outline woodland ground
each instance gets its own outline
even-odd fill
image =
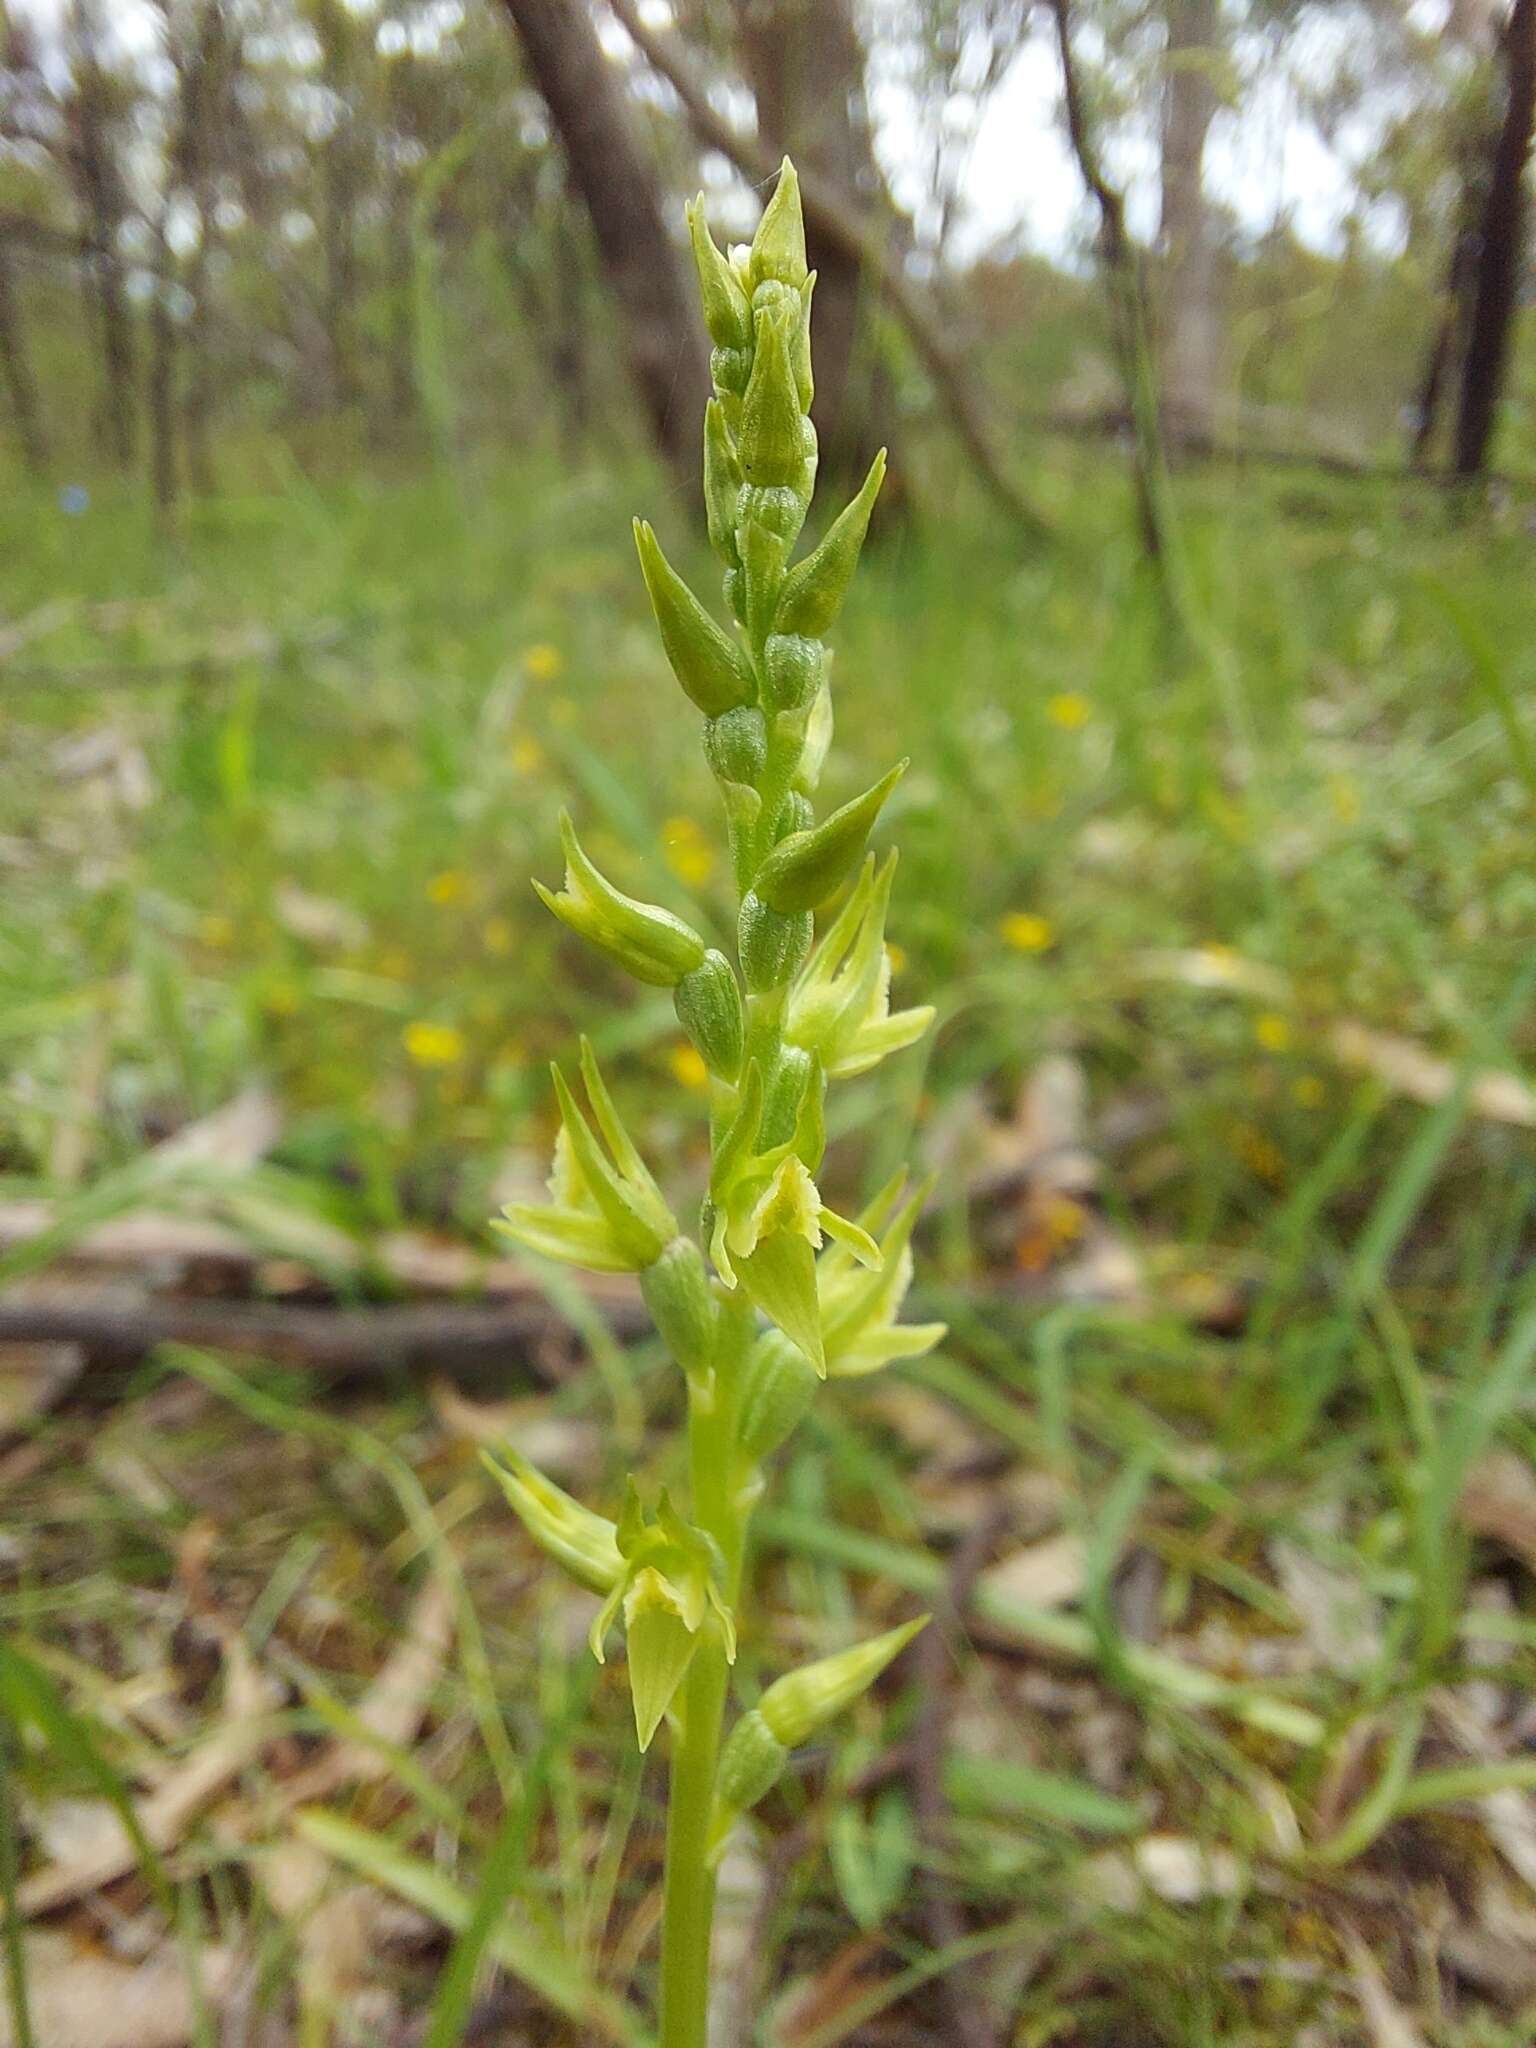
[[[763,1807],[764,1832],[728,1866],[729,1982],[766,2041],[1277,2048],[1517,2048],[1536,2029],[1536,1574],[1533,1007],[1536,605],[1529,506],[1457,513],[1432,492],[1213,471],[1178,485],[1193,639],[1171,636],[1128,541],[1121,473],[1083,449],[1036,478],[1064,538],[1031,557],[965,499],[885,539],[840,628],[833,796],[909,751],[899,807],[898,993],[940,1005],[931,1043],[841,1093],[830,1178],[854,1196],[912,1144],[939,1172],[920,1290],[953,1329],[937,1357],[822,1401],[777,1475],[742,1680],[928,1604],[942,1620],[851,1728]],[[634,508],[680,539],[684,515],[651,480],[486,471],[432,481],[318,486],[292,470],[189,517],[174,545],[107,489],[80,515],[16,493],[0,513],[6,581],[0,732],[0,1304],[273,1298],[302,1306],[408,1292],[402,1232],[430,1265],[544,1167],[549,1059],[588,1027],[674,1189],[698,1184],[703,1097],[666,1001],[622,991],[537,908],[527,877],[552,877],[562,802],[610,873],[714,926],[726,895],[693,716],[660,666],[624,524]],[[177,1345],[136,1360],[18,1350],[0,1473],[0,1686],[11,1732],[3,1883],[35,1916],[8,1946],[12,2040],[114,2042],[131,1961],[175,2039],[236,2044],[642,2039],[624,1988],[655,1968],[657,1773],[638,1769],[622,1675],[581,1648],[589,1603],[539,1567],[479,1470],[475,1440],[507,1427],[577,1493],[608,1502],[627,1468],[658,1476],[676,1389],[651,1347],[620,1351],[569,1286],[546,1333],[460,1384],[403,1370],[319,1380],[298,1362]],[[218,1220],[236,1248],[193,1256],[166,1217]],[[518,1893],[505,1926],[473,1917],[498,1872]],[[99,1234],[134,1219],[143,1235],[111,1263]]]

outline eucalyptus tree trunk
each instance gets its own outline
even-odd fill
[[[880,213],[884,187],[873,152],[865,82],[865,56],[849,0],[735,0],[739,62],[755,99],[759,135],[834,190],[856,197],[865,212]],[[849,244],[820,234],[814,216],[808,230],[808,256],[817,276],[815,303],[815,410],[824,476],[846,490],[861,481],[878,444],[874,421],[890,416],[879,364],[866,317],[872,303],[863,267]]]
[[[1461,386],[1454,455],[1455,473],[1472,479],[1483,470],[1507,370],[1521,271],[1526,249],[1528,204],[1524,181],[1536,119],[1536,0],[1515,0],[1501,42],[1506,81],[1503,117],[1494,147],[1479,232],[1477,270]]]
[[[694,491],[698,457],[698,425],[709,389],[706,353],[698,334],[679,250],[668,231],[666,209],[657,167],[636,136],[615,68],[604,56],[585,0],[504,0],[534,83],[543,98],[563,147],[572,181],[589,215],[618,316],[610,341],[623,351],[656,446],[676,474]]]
[[[47,469],[48,451],[40,401],[27,347],[10,250],[0,238],[0,372],[13,415],[24,462],[33,475],[42,475]]]
[[[1204,153],[1218,98],[1213,69],[1219,31],[1217,0],[1165,0],[1166,32],[1163,65],[1161,164],[1161,343],[1162,393],[1165,427],[1172,439],[1206,446],[1213,438],[1223,350],[1216,251],[1204,189]]]

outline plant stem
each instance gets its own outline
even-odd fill
[[[660,2011],[660,2048],[707,2048],[711,1937],[716,1877],[708,1860],[718,1749],[726,1686],[724,1648],[713,1642],[702,1647],[694,1659],[685,1684],[681,1725],[673,1749],[665,1862]]]
[[[673,1746],[665,1861],[660,2004],[660,2048],[708,2048],[708,2013],[715,1876],[709,1855],[718,1756],[727,1682],[724,1645],[713,1639],[699,1648],[684,1684],[680,1725]],[[742,1341],[750,1336],[751,1316],[742,1302],[724,1305],[714,1372],[706,1385],[689,1388],[689,1447],[695,1517],[720,1546],[728,1565],[727,1599],[736,1604],[745,1527],[728,1479]]]

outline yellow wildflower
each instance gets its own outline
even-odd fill
[[[698,1050],[690,1043],[683,1043],[674,1047],[669,1056],[669,1064],[675,1078],[685,1087],[702,1091],[708,1084],[708,1069]]]
[[[462,870],[448,869],[438,873],[430,879],[427,889],[428,898],[433,904],[441,907],[453,905],[464,901],[469,892],[469,878]]]
[[[234,926],[230,917],[217,913],[210,913],[201,919],[198,929],[201,942],[210,948],[223,949],[231,945],[234,938]]]
[[[1346,774],[1335,774],[1329,778],[1328,788],[1333,811],[1340,822],[1347,825],[1357,824],[1361,813],[1361,804],[1358,788],[1353,779]]]
[[[887,941],[885,949],[886,957],[893,977],[904,971],[908,963],[907,951],[897,943]]]
[[[665,856],[673,872],[689,887],[701,887],[710,880],[716,865],[715,850],[696,821],[689,816],[672,816],[663,823],[662,832]]]
[[[1264,1050],[1273,1053],[1283,1053],[1291,1047],[1293,1035],[1290,1022],[1284,1015],[1273,1011],[1261,1013],[1255,1021],[1254,1034],[1257,1041]]]
[[[1086,724],[1091,714],[1091,706],[1088,700],[1077,693],[1066,692],[1053,695],[1045,706],[1047,719],[1064,731],[1076,731]]]
[[[1055,928],[1049,919],[1036,913],[1024,911],[1014,911],[1005,915],[999,922],[998,931],[1005,944],[1021,952],[1038,953],[1049,949],[1055,942]]]
[[[530,735],[525,734],[515,737],[511,747],[511,758],[514,769],[520,774],[529,775],[535,774],[543,767],[546,757],[543,749],[537,739]]]
[[[1298,1077],[1292,1089],[1294,1099],[1301,1107],[1312,1108],[1320,1107],[1326,1097],[1326,1088],[1318,1075],[1309,1074]]]
[[[541,642],[530,646],[524,651],[523,664],[526,673],[532,681],[542,683],[552,682],[561,675],[564,665],[564,659],[560,649],[551,643]]]
[[[1241,1122],[1234,1124],[1231,1133],[1233,1148],[1240,1160],[1258,1178],[1274,1186],[1282,1185],[1286,1177],[1286,1165],[1284,1155],[1272,1139],[1252,1124]]]
[[[464,1056],[465,1046],[461,1032],[454,1026],[425,1019],[411,1021],[403,1033],[403,1042],[407,1055],[413,1063],[424,1068],[443,1068],[457,1063]]]

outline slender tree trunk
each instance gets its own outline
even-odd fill
[[[1139,257],[1126,225],[1123,196],[1106,178],[1098,152],[1097,141],[1075,61],[1068,0],[1050,0],[1056,29],[1070,142],[1084,182],[1100,213],[1099,251],[1109,304],[1112,343],[1124,384],[1134,434],[1134,474],[1138,520],[1144,551],[1172,603],[1166,470],[1147,330],[1146,307]]]
[[[10,250],[0,239],[0,372],[11,406],[24,461],[34,476],[46,473],[48,450],[41,406],[27,348]]]
[[[408,440],[416,424],[418,409],[416,306],[412,182],[404,169],[397,167],[392,175],[386,229],[387,290],[389,310],[388,373],[390,431],[397,440]]]
[[[1484,466],[1508,364],[1521,267],[1525,250],[1528,206],[1523,184],[1536,120],[1536,0],[1516,0],[1502,39],[1506,82],[1504,113],[1493,154],[1480,228],[1477,273],[1461,388],[1454,457],[1456,475],[1469,479],[1478,475]]]
[[[1218,0],[1165,0],[1166,26],[1162,117],[1160,246],[1162,259],[1161,349],[1164,419],[1174,438],[1205,447],[1213,440],[1222,355],[1217,256],[1203,184],[1204,152],[1218,97],[1212,71],[1218,36]]]
[[[1476,241],[1473,229],[1464,222],[1455,235],[1440,312],[1414,402],[1410,462],[1414,469],[1427,474],[1433,467],[1435,441],[1444,401],[1450,391],[1456,365],[1464,352],[1470,292],[1476,269]]]
[[[170,298],[175,287],[174,264],[167,233],[168,202],[161,210],[155,236],[156,276],[150,316],[150,349],[147,386],[147,406],[150,434],[150,465],[155,502],[162,521],[168,525],[173,516],[178,487],[175,404],[176,328]]]
[[[590,218],[618,315],[615,343],[623,352],[659,451],[692,491],[696,478],[699,420],[709,388],[707,362],[696,311],[679,252],[669,233],[657,169],[636,138],[613,66],[604,58],[585,0],[504,0],[531,73],[563,144],[572,179]]]
[[[210,431],[214,392],[209,311],[209,272],[216,227],[213,208],[205,188],[198,201],[199,241],[186,283],[192,300],[184,334],[186,370],[182,393],[181,422],[188,478],[193,491],[202,498],[216,495],[217,485]]]
[[[132,462],[136,435],[135,352],[118,241],[126,207],[109,130],[110,118],[105,80],[99,59],[99,25],[93,0],[75,0],[71,21],[76,77],[71,105],[73,166],[87,215],[87,232],[92,248],[90,271],[101,335],[104,381],[101,420],[103,438],[117,466],[127,468]]]
[[[756,104],[759,134],[780,154],[787,153],[838,191],[859,197],[867,209],[877,210],[883,186],[874,157],[865,92],[865,57],[848,0],[736,0],[739,56]],[[824,476],[846,487],[860,481],[878,444],[871,422],[884,412],[878,358],[868,337],[866,280],[856,250],[819,232],[814,218],[808,223],[809,259],[817,274],[815,313],[816,416]]]

